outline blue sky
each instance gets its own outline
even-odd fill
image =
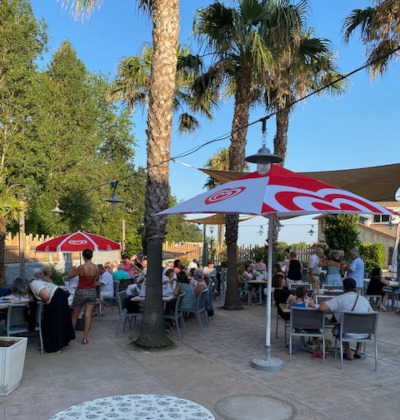
[[[285,166],[293,171],[313,171],[346,169],[395,163],[399,162],[398,127],[400,104],[399,64],[393,61],[386,76],[372,81],[365,70],[351,77],[347,92],[339,97],[315,96],[297,105],[291,117],[289,132],[288,153]],[[89,70],[114,75],[119,59],[126,56],[137,55],[143,42],[151,42],[151,22],[143,14],[137,13],[134,0],[104,0],[102,5],[87,21],[75,21],[71,15],[61,7],[61,0],[31,0],[36,17],[44,16],[49,27],[50,43],[50,54],[57,50],[63,40],[69,40]],[[357,33],[348,45],[342,41],[341,29],[344,18],[354,9],[370,6],[373,1],[363,0],[311,0],[308,25],[315,28],[315,35],[332,41],[340,71],[347,73],[365,63],[364,48]],[[172,137],[171,157],[229,132],[232,120],[232,102],[226,102],[215,114],[214,121],[202,121],[202,128],[195,133],[183,136],[179,134],[175,125]],[[181,201],[204,191],[202,187],[206,181],[206,176],[199,171],[177,163],[170,163],[170,181],[173,194]],[[284,223],[279,239],[290,243],[316,240],[316,236],[307,234],[313,222],[311,217],[301,217]],[[195,10],[212,2],[204,0],[181,0],[181,42],[188,44]],[[266,219],[255,218],[242,224],[239,230],[239,244],[263,244],[266,236],[257,234],[262,224],[266,233]],[[137,142],[135,165],[146,166],[145,132],[146,115],[138,108],[133,117],[135,125],[134,132]],[[198,152],[179,160],[195,167],[202,167],[211,156],[221,148],[229,146],[229,140],[209,145]],[[261,127],[257,124],[248,130],[246,154],[254,154],[261,145]],[[267,146],[272,149],[275,122],[272,117],[268,123]],[[254,121],[265,115],[261,108],[251,112],[250,121]]]

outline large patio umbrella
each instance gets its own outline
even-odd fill
[[[54,252],[71,253],[81,252],[86,249],[90,249],[94,251],[109,251],[120,250],[121,248],[120,244],[102,236],[81,232],[77,232],[60,236],[47,241],[37,246],[34,252],[43,253],[50,253]]]
[[[273,237],[273,218],[314,214],[373,214],[390,215],[394,213],[378,204],[352,193],[301,174],[296,173],[273,163],[268,173],[264,175],[254,172],[224,184],[161,212],[158,214],[218,213],[245,214],[269,216],[268,243],[272,245]],[[260,369],[271,370],[281,369],[282,365],[279,359],[271,358],[270,333],[271,329],[271,299],[272,267],[272,247],[268,246],[268,277],[266,337],[266,347],[265,360],[254,359],[252,365]]]

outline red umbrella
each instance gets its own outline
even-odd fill
[[[293,172],[278,165],[272,164],[268,173],[264,175],[254,172],[232,181],[226,183],[157,214],[215,213],[246,214],[269,216],[268,243],[272,243],[274,218],[314,214],[369,214],[392,215],[391,211],[375,203],[350,192],[298,173]],[[268,276],[266,342],[266,351],[265,360],[254,359],[252,365],[260,369],[271,370],[277,370],[281,368],[282,364],[279,359],[271,358],[270,349],[271,313],[271,298],[272,262],[272,247],[268,247]]]
[[[81,252],[86,249],[89,249],[95,251],[109,251],[120,250],[121,248],[120,244],[107,238],[101,236],[88,233],[84,233],[79,231],[74,233],[60,236],[47,241],[37,246],[35,250],[37,252],[49,253],[56,252],[70,253]]]

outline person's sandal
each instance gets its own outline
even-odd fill
[[[354,353],[354,358],[357,359],[361,359],[362,356],[360,354]]]
[[[88,340],[87,339],[83,339],[82,342],[82,344],[88,344]]]
[[[343,359],[348,360],[352,360],[354,359],[349,357],[345,354],[343,354]]]

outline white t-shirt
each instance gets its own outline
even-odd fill
[[[312,268],[312,270],[313,274],[317,276],[321,274],[322,270],[322,267],[318,267],[319,260],[320,260],[318,256],[315,254],[313,254],[310,259],[309,262],[309,269]]]
[[[46,289],[46,290],[50,295],[50,297],[47,303],[47,304],[50,303],[53,296],[58,286],[54,285],[53,283],[45,282],[41,280],[32,280],[34,281],[30,282],[29,286],[36,299],[41,300],[42,300],[39,294],[42,289]]]
[[[114,297],[113,279],[112,275],[106,270],[101,276],[99,280],[99,282],[103,283],[105,284],[100,286],[100,293],[102,297]]]
[[[348,312],[352,311],[353,306],[357,298],[357,293],[353,292],[348,292],[341,295],[334,297],[326,302],[327,306],[331,309],[338,323],[341,321],[342,312]],[[352,312],[364,313],[373,312],[373,310],[370,305],[368,301],[365,297],[358,295],[358,299],[356,304]],[[359,339],[365,338],[368,336],[364,334],[346,334],[346,338]]]

